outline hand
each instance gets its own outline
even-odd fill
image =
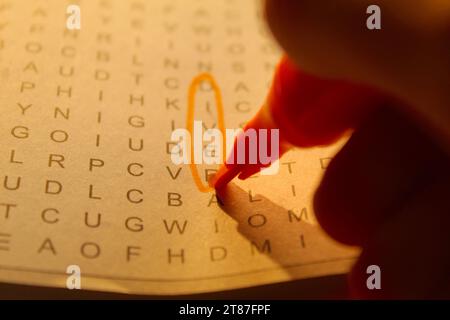
[[[276,38],[292,60],[304,70],[326,77],[339,78],[365,83],[378,88],[406,102],[405,106],[398,104],[378,109],[354,134],[332,161],[316,193],[314,204],[317,217],[323,228],[334,238],[344,243],[361,246],[364,250],[350,274],[350,287],[353,297],[410,298],[450,297],[450,200],[450,114],[450,2],[443,0],[392,1],[388,0],[376,1],[381,9],[382,30],[370,30],[366,28],[366,8],[373,2],[364,0],[267,0],[265,5],[268,23]],[[381,268],[381,290],[368,290],[366,284],[366,267],[374,264]]]

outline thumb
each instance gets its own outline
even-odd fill
[[[320,0],[266,0],[265,7],[267,21],[275,37],[292,60],[305,70],[326,77],[334,77],[367,84],[374,86],[403,100],[408,103],[407,112],[416,118],[450,151],[450,64],[450,2],[446,0],[417,0],[413,2],[409,0]],[[381,30],[370,30],[366,27],[367,9],[371,4],[377,4],[381,11]]]

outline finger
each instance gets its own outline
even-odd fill
[[[429,298],[450,298],[450,234],[449,230],[450,222],[450,203],[447,198],[450,193],[450,180],[448,175],[416,196],[378,230],[375,236],[364,250],[350,275],[350,286],[353,297],[362,298],[389,298],[406,299]],[[366,273],[368,265],[376,265],[380,267],[381,275],[380,279],[381,289],[368,290],[367,283],[368,274]]]
[[[273,121],[280,130],[282,137],[295,146],[304,147],[327,145],[336,141],[350,129],[357,128],[362,121],[376,109],[387,103],[396,103],[395,99],[383,95],[371,88],[342,81],[321,78],[307,73],[300,69],[286,57],[283,57],[277,68],[271,89],[266,103],[257,116],[262,115],[269,112]],[[267,108],[271,109],[264,112]]]
[[[368,241],[372,234],[384,221],[388,216],[392,214],[419,188],[425,183],[439,173],[439,167],[448,166],[448,158],[418,129],[411,123],[392,109],[384,108],[375,113],[372,117],[357,130],[343,148],[334,158],[329,165],[314,198],[314,207],[317,218],[322,227],[333,237],[337,240],[352,245],[362,245]]]
[[[377,2],[382,11],[382,30],[370,31],[366,28],[367,7],[374,2],[367,0],[301,0],[297,1],[281,0],[267,0],[265,5],[267,20],[275,37],[286,52],[301,68],[314,74],[342,78],[375,86],[408,102],[410,106],[407,112],[418,113],[423,122],[450,149],[450,96],[447,91],[450,84],[450,30],[448,21],[450,21],[450,2],[439,0],[416,0],[412,6],[409,0],[381,0]]]

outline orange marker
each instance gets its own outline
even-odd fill
[[[302,71],[287,58],[283,56],[276,70],[270,91],[264,105],[252,119],[244,126],[244,132],[249,129],[279,129],[279,157],[293,147],[308,147],[332,144],[349,130],[358,126],[367,115],[387,101],[387,96],[381,94],[377,91],[364,85],[352,83],[343,80],[323,79],[309,74]],[[237,175],[240,179],[245,179],[269,165],[258,162],[254,164],[239,164],[235,162],[226,161],[209,183],[218,190],[224,187]],[[236,140],[233,148],[236,155]]]

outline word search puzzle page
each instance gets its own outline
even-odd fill
[[[331,158],[342,144],[326,148],[290,151],[279,161],[279,172],[275,175],[257,175],[244,181],[236,179],[227,188],[225,197],[218,200],[206,181],[218,169],[218,165],[175,165],[170,157],[180,147],[170,138],[173,130],[189,126],[189,110],[205,129],[217,127],[220,120],[226,128],[239,128],[256,113],[264,101],[280,52],[265,25],[260,1],[202,0],[118,1],[114,0],[64,1],[60,0],[0,0],[0,282],[65,288],[71,275],[79,276],[82,289],[130,293],[167,295],[216,291],[348,272],[358,251],[333,242],[317,225],[312,206],[313,193]],[[73,3],[80,8],[80,29],[71,30],[67,25],[67,7]]]

